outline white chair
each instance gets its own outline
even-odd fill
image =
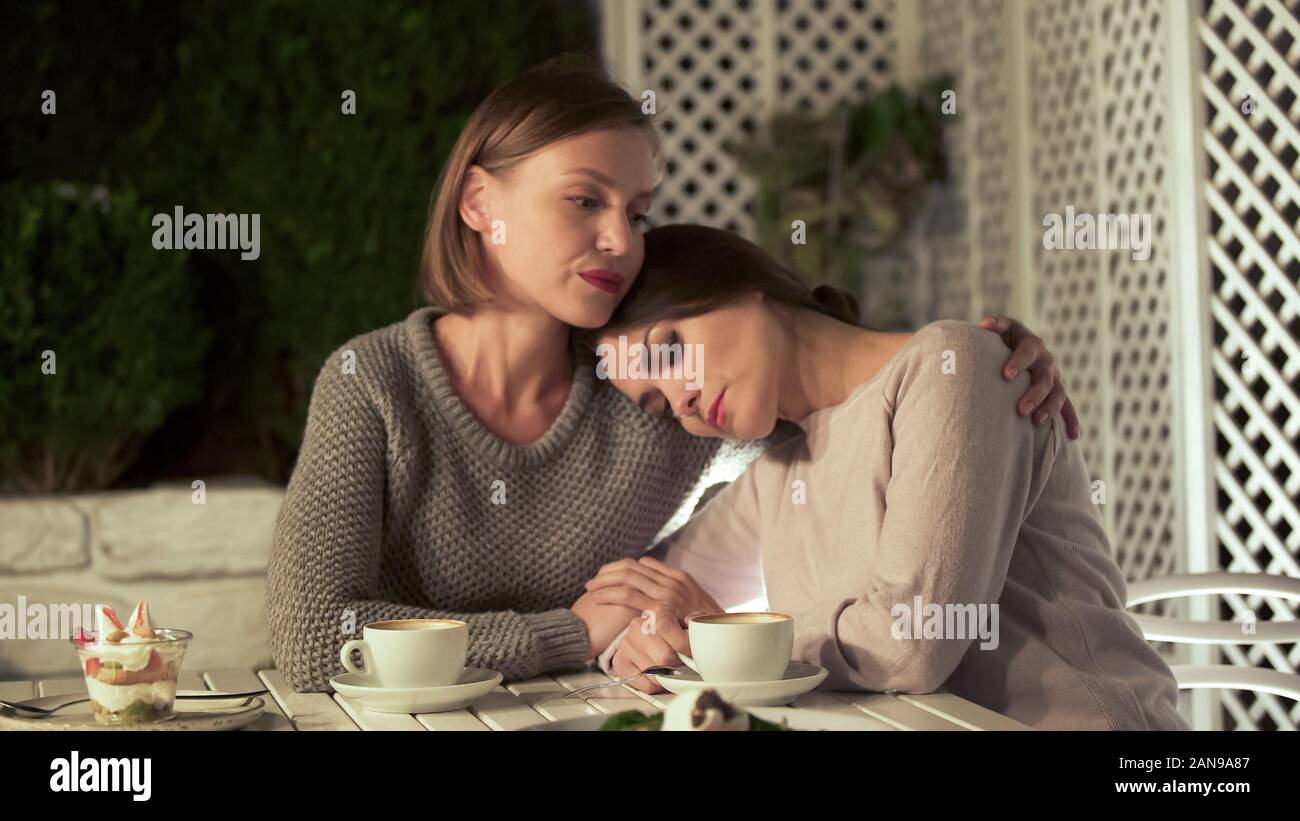
[[[1219,573],[1180,575],[1128,583],[1128,608],[1154,601],[1199,594],[1259,594],[1300,601],[1300,579],[1266,574]],[[1251,631],[1244,630],[1245,622],[1206,622],[1132,613],[1146,639],[1150,641],[1220,645],[1237,644],[1292,643],[1300,641],[1300,620],[1254,623]],[[1212,688],[1243,689],[1300,700],[1300,675],[1288,672],[1235,665],[1175,665],[1170,667],[1181,689]]]

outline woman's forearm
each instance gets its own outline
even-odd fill
[[[469,664],[500,671],[510,679],[533,677],[549,669],[584,663],[589,647],[585,624],[566,607],[528,614],[511,611],[472,612],[400,603],[380,594],[388,442],[385,427],[358,378],[343,374],[332,356],[319,373],[314,388],[302,447],[277,518],[268,568],[266,601],[272,650],[277,667],[296,690],[326,690],[331,676],[343,671],[338,652],[344,641],[359,637],[364,626],[371,621],[408,618],[453,618],[470,624]],[[413,582],[408,601],[422,601]]]

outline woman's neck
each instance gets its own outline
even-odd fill
[[[819,410],[841,404],[860,386],[875,376],[911,338],[912,333],[887,333],[868,330],[840,321],[814,310],[796,307],[778,306],[788,337],[787,358],[784,364],[778,412],[781,418],[796,422]]]
[[[517,410],[547,405],[567,395],[575,369],[568,326],[543,311],[481,306],[469,314],[444,314],[434,322],[435,338],[459,393],[489,401],[507,415]]]

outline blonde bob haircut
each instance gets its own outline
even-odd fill
[[[431,196],[420,264],[420,290],[427,303],[451,312],[465,312],[493,297],[482,277],[483,268],[479,235],[463,222],[459,213],[460,195],[469,169],[476,165],[495,175],[505,173],[528,156],[556,142],[589,132],[614,127],[634,126],[643,129],[651,141],[658,175],[662,175],[663,163],[659,138],[653,123],[653,113],[644,113],[641,102],[612,80],[604,68],[589,58],[567,54],[529,68],[494,89],[470,116],[442,168]]]

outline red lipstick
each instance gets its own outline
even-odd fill
[[[604,269],[593,269],[587,271],[579,272],[579,276],[585,281],[597,288],[608,293],[618,293],[624,283],[624,277],[618,273]]]

